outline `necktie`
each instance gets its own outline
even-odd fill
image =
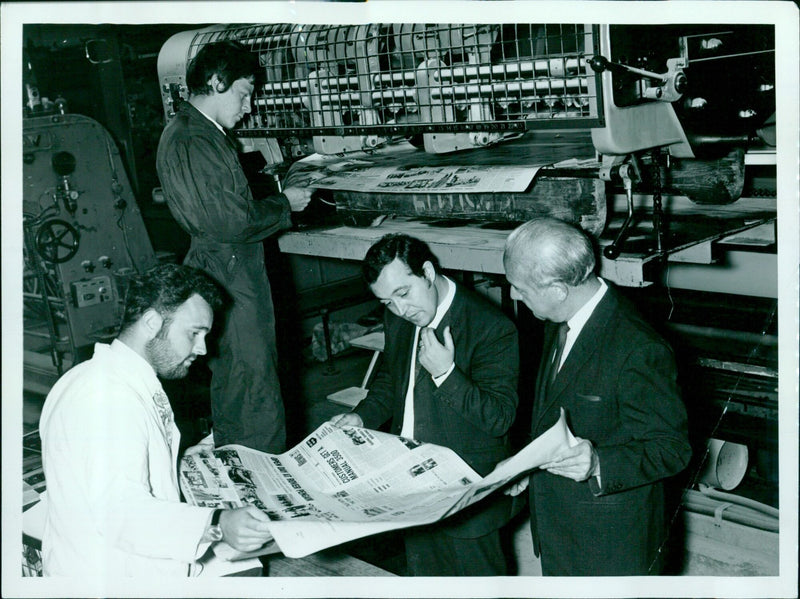
[[[423,369],[420,363],[421,341],[421,334],[422,328],[417,333],[417,342],[415,355],[414,374],[414,380],[416,381],[420,375],[420,371]]]
[[[569,328],[566,322],[563,322],[559,324],[554,354],[550,363],[548,374],[547,385],[548,389],[556,377],[565,345],[567,335]]]
[[[543,371],[539,381],[539,386],[537,392],[538,397],[543,401],[547,395],[548,390],[556,377],[566,340],[567,333],[569,328],[565,321],[558,325],[556,338],[550,348],[550,358],[543,366]]]
[[[550,386],[556,377],[562,354],[565,346],[567,334],[569,328],[565,321],[559,324],[555,340],[549,347],[549,353],[550,359],[542,364],[542,371],[538,379],[536,391],[536,400],[534,406],[533,426],[532,433],[535,437],[537,433],[535,428],[542,414],[542,410],[548,405],[547,398]]]

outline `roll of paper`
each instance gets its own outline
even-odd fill
[[[708,453],[699,481],[712,487],[724,490],[730,490],[739,485],[746,473],[748,465],[748,449],[746,445],[710,438],[707,443]]]

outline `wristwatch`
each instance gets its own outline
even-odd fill
[[[215,509],[212,515],[211,519],[210,526],[207,533],[207,538],[213,542],[221,541],[223,538],[223,532],[219,523],[220,517],[223,511],[222,509]]]

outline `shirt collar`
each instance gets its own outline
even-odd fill
[[[453,301],[455,294],[455,284],[450,279],[443,275],[441,276],[446,282],[448,286],[444,299],[437,307],[436,313],[433,320],[427,326],[434,329],[438,327],[442,319],[449,309]]]
[[[577,336],[590,317],[594,310],[601,300],[607,290],[607,285],[603,279],[599,277],[600,286],[595,293],[567,322],[570,334]]]
[[[119,339],[114,339],[108,347],[114,357],[124,362],[127,370],[145,380],[149,379],[152,382],[159,384],[157,375],[151,364],[142,356]],[[97,350],[98,344],[95,351]]]
[[[203,116],[206,118],[211,122],[222,132],[227,135],[224,128],[215,120],[203,111],[198,108],[193,104],[192,106]]]

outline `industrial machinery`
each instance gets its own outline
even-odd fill
[[[280,23],[214,26],[176,34],[162,46],[157,67],[166,121],[188,96],[184,76],[189,62],[206,44],[235,39],[256,54],[263,69],[256,80],[252,111],[235,131],[244,152],[260,151],[264,158],[263,174],[321,188],[339,219],[328,226],[295,230],[280,237],[280,248],[288,254],[359,261],[373,242],[389,232],[405,232],[427,241],[447,270],[466,273],[467,280],[502,285],[502,250],[509,228],[536,215],[552,215],[578,224],[595,237],[602,249],[600,275],[627,289],[645,314],[662,327],[676,351],[696,444],[696,462],[687,472],[687,488],[694,484],[709,436],[748,445],[752,453],[750,492],[773,507],[777,499],[777,398],[775,112],[775,30],[769,25],[412,24],[307,25]]]
[[[23,193],[24,267],[23,277],[26,386],[36,384],[38,374],[47,373],[54,365],[58,375],[71,364],[65,364],[65,356],[74,364],[97,341],[108,341],[116,336],[120,322],[127,277],[155,264],[155,257],[116,145],[107,131],[97,121],[54,108],[49,114],[43,110],[23,121]],[[37,358],[42,349],[50,354],[52,366]]]
[[[607,181],[626,193],[628,217],[604,251],[607,258],[617,258],[633,220],[633,192],[651,193],[655,251],[668,252],[671,245],[663,227],[661,193],[675,192],[701,204],[728,204],[741,197],[745,184],[745,151],[775,144],[774,32],[770,26],[530,24],[409,24],[311,25],[273,24],[216,26],[176,34],[163,45],[157,64],[166,119],[187,96],[185,73],[188,62],[206,44],[235,39],[256,53],[263,68],[254,94],[253,111],[236,131],[244,150],[261,150],[271,171],[313,154],[326,156],[379,155],[407,145],[419,151],[394,152],[389,162],[402,170],[417,166],[476,167],[488,173],[510,164],[537,168],[535,179],[524,191],[445,195],[441,193],[371,194],[367,199],[358,186],[333,191],[338,213],[351,223],[364,225],[382,212],[397,215],[518,222],[542,213],[576,222],[598,237],[605,227]]]

